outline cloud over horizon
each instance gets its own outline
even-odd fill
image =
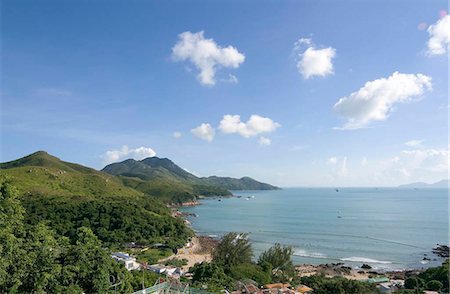
[[[148,157],[152,157],[156,156],[156,152],[151,148],[142,146],[137,148],[131,149],[126,145],[124,145],[119,149],[106,151],[101,157],[104,164],[108,164],[130,158],[137,160],[141,160]]]
[[[407,103],[422,96],[426,90],[432,90],[431,77],[421,74],[406,74],[395,72],[387,78],[381,78],[367,82],[359,90],[339,99],[333,108],[334,112],[348,120],[343,126],[335,129],[351,130],[365,127],[373,121],[382,121],[388,118],[395,104],[402,103]]]
[[[297,54],[298,61],[297,62],[297,67],[301,75],[306,79],[316,76],[324,77],[330,75],[334,73],[333,65],[332,61],[336,54],[336,49],[329,47],[321,49],[317,49],[311,39],[307,38],[300,38],[294,45],[294,53]]]
[[[200,72],[197,77],[199,81],[202,85],[213,86],[216,82],[215,76],[217,71],[221,68],[238,68],[245,60],[245,55],[241,53],[233,46],[221,47],[212,39],[206,39],[204,36],[204,31],[194,33],[187,31],[178,35],[179,40],[172,49],[172,58],[176,61],[190,61]],[[238,81],[234,75],[230,75],[229,78],[232,83],[237,83]]]

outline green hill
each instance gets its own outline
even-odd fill
[[[271,190],[279,188],[263,183],[262,183],[248,177],[244,177],[240,179],[213,176],[211,177],[198,177],[181,168],[170,160],[166,158],[151,157],[138,161],[133,159],[129,159],[121,162],[108,165],[102,171],[120,177],[125,185],[146,193],[159,196],[166,201],[170,201],[175,202],[181,200],[184,202],[194,200],[198,196],[220,196],[231,195],[230,190]]]
[[[102,241],[110,243],[118,243],[134,241],[147,243],[158,242],[170,244],[175,247],[183,244],[191,233],[185,226],[182,220],[172,217],[169,209],[157,199],[123,184],[123,180],[109,174],[76,164],[63,161],[42,151],[40,151],[11,162],[0,163],[0,175],[9,178],[11,183],[18,188],[22,202],[27,210],[26,221],[31,224],[35,224],[41,221],[45,221],[60,234],[70,238],[74,236],[78,227],[85,226],[90,227]]]
[[[275,190],[281,188],[257,181],[249,177],[243,177],[239,179],[227,177],[210,176],[206,178],[202,178],[202,180],[213,185],[219,186],[229,190]]]

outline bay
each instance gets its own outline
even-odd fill
[[[443,261],[431,253],[431,249],[438,244],[447,244],[449,239],[448,214],[448,189],[358,188],[286,188],[282,190],[266,191],[232,191],[238,197],[215,199],[202,199],[201,205],[180,209],[198,216],[188,218],[196,232],[201,235],[221,236],[230,231],[248,233],[254,249],[255,258],[264,250],[276,243],[295,246],[294,259],[295,263],[321,264],[342,262],[354,267],[358,267],[366,263],[377,269],[393,270],[411,268],[420,268],[438,265]],[[432,260],[426,264],[422,259],[426,256]]]

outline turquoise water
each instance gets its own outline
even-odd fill
[[[219,236],[231,231],[248,233],[253,245],[255,256],[276,242],[295,246],[294,262],[316,264],[338,262],[343,262],[354,267],[367,263],[378,269],[422,268],[439,264],[442,260],[431,254],[431,249],[437,244],[448,244],[449,235],[448,218],[448,196],[447,189],[426,189],[368,188],[341,188],[337,193],[335,189],[325,188],[287,188],[282,190],[272,191],[235,191],[241,198],[208,199],[202,201],[202,205],[181,209],[186,212],[195,213],[199,217],[188,217],[193,227],[199,234]],[[432,259],[428,264],[421,264],[425,253]]]

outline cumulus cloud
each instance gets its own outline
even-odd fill
[[[400,154],[392,158],[385,165],[381,173],[384,178],[400,179],[401,182],[416,181],[432,182],[448,177],[448,169],[449,151],[445,149],[436,149],[430,148],[428,149],[418,149],[401,151]]]
[[[334,73],[333,69],[333,65],[332,61],[336,54],[336,49],[329,47],[321,49],[317,49],[311,39],[302,38],[297,41],[294,45],[294,52],[297,56],[298,60],[297,63],[297,67],[301,75],[306,79],[316,76],[321,76],[323,77]]]
[[[282,125],[276,122],[269,118],[256,115],[251,115],[247,122],[242,122],[239,115],[224,115],[222,120],[220,121],[219,128],[222,132],[227,134],[231,134],[235,133],[240,135],[245,138],[252,137],[262,133],[269,133],[274,131]]]
[[[237,68],[244,62],[245,58],[244,54],[240,53],[235,47],[231,46],[222,48],[212,39],[205,39],[203,31],[193,33],[188,31],[181,33],[178,37],[179,39],[172,49],[172,56],[175,61],[190,61],[200,72],[198,78],[201,84],[211,86],[216,83],[215,75],[217,70],[221,68]],[[238,79],[233,75],[235,83]]]
[[[265,145],[266,146],[271,145],[271,139],[263,136],[262,135],[259,139],[258,143],[261,145]]]
[[[427,53],[429,56],[440,55],[444,54],[448,51],[450,36],[450,15],[445,15],[434,24],[429,26],[427,30],[429,36]]]
[[[382,121],[387,119],[395,104],[400,103],[405,103],[409,102],[414,98],[422,96],[426,90],[431,90],[432,86],[431,81],[431,77],[421,74],[403,74],[395,71],[389,78],[382,78],[367,82],[364,86],[357,91],[352,93],[348,96],[340,98],[338,102],[334,105],[333,110],[338,114],[347,119],[343,127],[336,129],[356,129],[364,127],[372,121]]]
[[[152,157],[156,155],[156,152],[152,148],[146,147],[139,147],[134,149],[127,147],[129,146],[124,145],[120,149],[107,151],[100,157],[104,160],[104,164],[108,164],[119,161],[129,158],[134,158],[132,159],[140,160],[148,157]]]
[[[173,132],[173,137],[176,139],[178,139],[182,137],[182,133],[178,131],[174,131],[176,132]]]
[[[422,144],[424,140],[411,140],[406,142],[405,141],[405,145],[409,147],[422,147]]]
[[[202,123],[201,125],[191,130],[191,133],[195,136],[199,138],[208,142],[212,142],[215,136],[215,131],[213,127],[208,123]]]

